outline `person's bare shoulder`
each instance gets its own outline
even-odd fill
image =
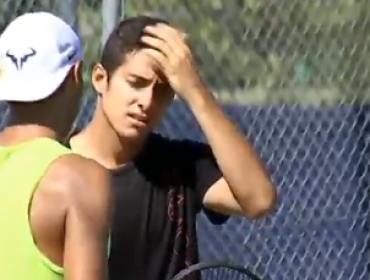
[[[53,164],[48,173],[49,183],[51,178],[57,179],[59,183],[59,189],[63,188],[61,199],[63,199],[66,206],[65,221],[64,252],[63,265],[66,272],[66,279],[78,279],[82,275],[88,279],[100,280],[105,279],[107,272],[106,268],[107,248],[112,210],[112,193],[110,181],[110,175],[108,171],[96,162],[76,154],[72,154],[61,157]]]
[[[52,173],[58,173],[58,177],[62,179],[67,188],[69,195],[73,196],[70,198],[77,198],[81,191],[83,193],[83,197],[94,195],[95,192],[99,193],[102,195],[106,195],[110,196],[111,192],[110,182],[111,178],[109,171],[92,159],[88,159],[78,154],[71,154],[62,157],[53,164]]]

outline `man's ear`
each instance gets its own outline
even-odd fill
[[[99,95],[103,95],[106,92],[108,88],[108,84],[109,80],[108,74],[104,67],[99,63],[98,63],[93,67],[92,74],[92,84],[95,90]]]
[[[76,63],[73,68],[73,77],[74,81],[78,84],[82,84],[83,82],[83,76],[82,61],[80,61]]]

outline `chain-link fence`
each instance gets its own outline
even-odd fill
[[[89,69],[98,55],[100,44],[114,23],[119,11],[124,11],[126,16],[151,13],[173,21],[190,34],[202,74],[230,116],[252,140],[267,163],[279,192],[280,200],[276,213],[262,221],[252,222],[239,218],[233,218],[224,226],[213,226],[201,215],[199,220],[200,250],[203,259],[231,259],[255,269],[267,279],[280,280],[292,279],[307,280],[369,280],[370,270],[369,226],[370,192],[368,171],[369,153],[369,119],[370,57],[369,53],[370,15],[370,4],[368,0],[243,0],[223,1],[127,0],[123,3],[117,0],[52,1],[42,0],[8,0],[0,3],[0,26],[23,11],[46,9],[57,13],[77,27],[86,45],[86,79],[89,80]],[[188,137],[205,140],[191,113],[184,104],[177,102],[172,106],[159,130],[164,134],[179,138]],[[80,125],[87,122],[94,106],[94,94],[87,90],[86,100],[79,119]]]

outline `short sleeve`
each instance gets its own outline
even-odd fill
[[[220,170],[209,145],[203,143],[192,141],[187,140],[182,142],[182,146],[184,155],[189,161],[188,163],[192,165],[193,169],[195,172],[194,184],[195,184],[194,188],[196,203],[198,210],[203,209],[205,213],[211,222],[215,224],[220,224],[224,222],[228,219],[228,216],[218,213],[208,209],[204,209],[203,204],[203,200],[204,196],[211,186],[219,180],[223,176]]]

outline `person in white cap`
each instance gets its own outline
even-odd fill
[[[7,126],[0,134],[0,279],[22,280],[27,279],[47,280],[78,279],[100,280],[107,279],[106,261],[112,200],[108,172],[95,162],[73,153],[57,142],[67,136],[77,114],[82,93],[81,63],[82,59],[82,48],[80,40],[72,28],[59,18],[49,13],[38,12],[24,14],[11,22],[0,36],[0,100],[8,103],[10,110],[10,118]]]

